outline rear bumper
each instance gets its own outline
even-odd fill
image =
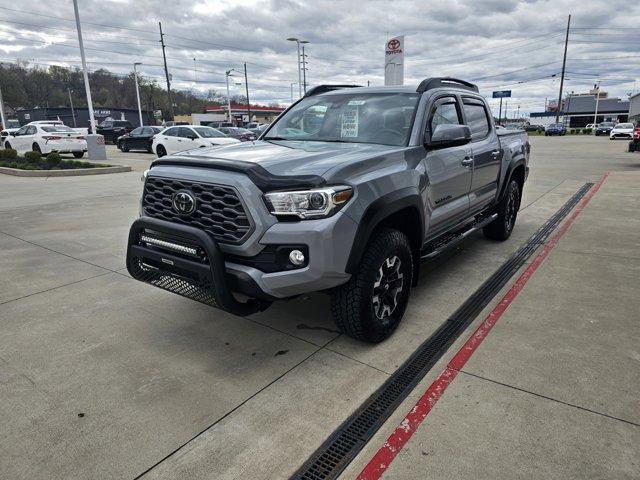
[[[227,272],[223,256],[216,242],[205,233],[195,228],[148,217],[141,217],[132,224],[128,240],[126,264],[128,271],[133,278],[214,307],[242,316],[249,315],[265,309],[269,304],[270,298],[260,290],[250,277],[241,273]],[[158,247],[143,240],[149,237],[166,241],[165,247]],[[243,303],[235,298],[231,291],[242,293],[252,298]]]

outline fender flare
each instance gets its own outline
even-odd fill
[[[368,206],[359,222],[347,263],[346,270],[347,273],[354,274],[361,260],[369,240],[372,234],[379,225],[383,221],[393,214],[408,207],[415,207],[420,217],[419,221],[420,243],[424,237],[424,226],[425,224],[423,204],[421,195],[416,187],[408,187],[384,195],[373,202]]]
[[[497,204],[501,201],[506,191],[506,188],[510,182],[514,171],[521,166],[525,169],[525,181],[526,179],[526,162],[524,158],[521,158],[514,162],[509,163],[503,184],[501,185],[499,194],[497,200]]]

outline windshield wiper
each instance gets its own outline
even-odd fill
[[[276,136],[272,136],[274,137],[265,137],[264,140],[300,140],[298,139],[292,138],[288,138]]]

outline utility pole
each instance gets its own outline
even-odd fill
[[[303,44],[302,49],[302,61],[303,81],[303,90],[306,95],[306,89],[307,85],[306,78],[306,70],[307,72],[306,63],[306,59],[305,48]]]
[[[563,60],[561,78],[558,100],[558,105],[557,103],[555,122],[558,123],[559,121],[559,116],[561,105],[563,88],[565,73],[566,62],[568,43],[570,27],[571,15],[569,15],[568,18],[566,33]]]
[[[5,116],[4,112],[4,108],[2,95],[1,86],[0,89],[0,120],[2,124],[2,128],[5,129],[7,128]]]
[[[244,62],[244,66],[245,86],[246,90],[247,106],[248,118],[247,122],[251,122],[251,111],[250,107],[249,90],[248,84],[247,67],[246,62]]]
[[[72,99],[71,90],[72,89],[68,88],[68,92],[71,110],[72,112],[73,123],[74,127],[77,127],[75,112],[73,103]]]
[[[164,67],[166,79],[167,87],[167,91],[170,108],[170,120],[174,120],[174,109],[171,92],[170,85],[170,80],[167,65],[164,40],[164,34],[163,34],[161,22],[159,22],[160,38],[160,42],[162,46],[162,50],[164,63]]]

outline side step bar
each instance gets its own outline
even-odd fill
[[[495,213],[488,216],[484,216],[477,219],[468,225],[465,229],[446,235],[442,238],[429,243],[423,249],[421,253],[421,261],[423,262],[431,260],[460,242],[474,232],[479,230],[497,218],[499,214]]]

